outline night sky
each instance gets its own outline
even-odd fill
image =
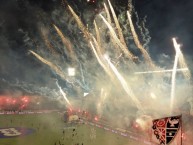
[[[43,78],[42,73],[45,76],[52,76],[52,72],[46,67],[28,54],[29,44],[27,47],[24,41],[27,41],[28,37],[36,39],[39,37],[38,24],[42,18],[47,17],[50,23],[54,23],[49,17],[55,9],[62,8],[60,0],[1,0],[0,3],[0,77],[1,81],[4,79],[14,83],[17,79],[32,83],[40,83],[44,84],[48,83]],[[177,37],[178,42],[182,44],[182,50],[185,56],[188,60],[188,64],[192,67],[193,57],[192,58],[193,50],[192,46],[193,34],[193,30],[192,26],[193,22],[193,1],[189,0],[133,0],[133,4],[141,20],[147,15],[146,27],[150,30],[151,41],[149,45],[149,51],[154,60],[157,61],[159,57],[163,53],[170,56],[173,60],[175,53],[171,39],[173,37]],[[90,21],[98,11],[97,9],[101,1],[96,1],[96,3],[89,3],[85,0],[68,0],[68,2],[82,17],[84,22],[88,22],[88,20],[84,20],[84,14],[92,12]],[[123,0],[116,1],[114,0],[113,4],[116,10],[127,5],[127,1]],[[5,88],[1,84],[1,89]],[[43,15],[39,13],[43,11]]]

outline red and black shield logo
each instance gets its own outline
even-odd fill
[[[181,116],[171,116],[173,117],[168,117],[160,119],[157,119],[153,120],[153,127],[152,125],[153,132],[160,144],[165,144],[163,145],[171,143],[173,139],[174,139],[177,134],[179,129],[180,129],[181,121]]]

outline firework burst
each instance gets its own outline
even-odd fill
[[[50,48],[50,52],[37,50],[33,51],[29,51],[39,60],[50,68],[58,76],[64,81],[70,84],[75,91],[77,92],[76,99],[83,95],[83,92],[91,92],[87,96],[91,98],[85,103],[89,104],[93,103],[92,106],[99,115],[105,115],[109,120],[113,118],[112,116],[121,119],[121,117],[138,116],[144,114],[151,114],[155,111],[156,117],[172,113],[183,104],[190,94],[182,98],[181,96],[184,89],[190,93],[191,88],[187,82],[189,82],[191,77],[190,72],[186,63],[183,55],[175,39],[173,39],[174,47],[176,51],[176,56],[174,62],[173,70],[163,69],[157,66],[150,56],[147,50],[142,43],[135,29],[135,25],[132,20],[132,10],[128,10],[125,14],[127,25],[121,26],[121,25],[109,0],[108,5],[104,4],[104,10],[95,16],[94,25],[89,28],[82,22],[80,17],[76,13],[71,6],[67,5],[68,11],[71,15],[65,18],[70,24],[76,22],[76,24],[73,24],[73,28],[70,33],[65,33],[66,31],[61,26],[61,30],[54,23],[53,27],[57,34],[49,32],[55,37],[59,36],[59,40],[62,43],[56,41],[54,46],[48,36],[43,35],[46,46]],[[68,67],[72,67],[76,69],[76,75],[72,77],[68,76],[65,71]],[[67,93],[64,92],[59,84],[57,85],[68,105],[72,105],[67,98]],[[135,48],[130,47],[132,43],[135,44]],[[53,56],[57,53],[58,57],[53,59]],[[182,72],[184,77],[180,76]],[[120,116],[116,117],[119,112]],[[129,36],[124,35],[128,33]],[[144,25],[142,26],[147,30]],[[135,55],[140,53],[140,55]]]

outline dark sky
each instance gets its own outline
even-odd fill
[[[147,15],[147,26],[151,34],[152,40],[151,44],[159,46],[161,47],[158,49],[165,50],[167,51],[167,48],[171,40],[170,38],[174,36],[178,37],[180,42],[185,46],[184,51],[188,53],[193,52],[191,48],[191,43],[193,31],[192,27],[193,21],[193,1],[189,0],[133,0],[134,5],[141,19],[142,18]],[[0,32],[9,33],[10,34],[3,34],[10,37],[13,39],[17,40],[19,46],[21,40],[17,36],[17,28],[23,28],[27,30],[34,26],[36,22],[33,22],[36,18],[34,10],[35,7],[42,9],[48,13],[55,9],[56,7],[60,5],[60,0],[28,0],[30,5],[34,7],[29,9],[26,5],[24,0],[1,0],[0,9],[0,18],[1,24],[0,22],[1,29],[7,29]],[[90,5],[87,4],[86,0],[74,0],[68,0],[70,4],[74,5],[78,5],[78,10],[83,12],[83,9],[90,9]],[[118,1],[114,0],[114,5],[122,5],[122,6],[127,4],[127,0],[120,0]],[[169,49],[168,51],[170,53],[171,53]],[[93,9],[95,8],[93,5]]]
[[[39,16],[38,12],[41,11],[45,12],[46,16],[50,17],[49,16],[53,10],[59,8],[61,3],[60,0],[1,0],[0,3],[0,78],[12,79],[19,78],[24,79],[33,83],[34,80],[39,79],[41,80],[41,74],[45,73],[46,68],[38,63],[33,58],[28,55],[28,52],[24,43],[26,33],[32,36],[38,36],[38,24]],[[175,53],[172,44],[171,37],[178,37],[178,42],[183,44],[182,50],[186,56],[190,59],[189,63],[193,62],[192,61],[193,47],[192,49],[193,31],[193,0],[133,0],[133,4],[141,19],[147,15],[147,22],[146,24],[152,38],[150,45],[150,52],[152,57],[156,59],[159,54],[164,53],[169,55],[173,57]],[[74,8],[82,13],[89,11],[96,8],[98,4],[89,4],[84,0],[67,0]],[[114,0],[113,3],[115,7],[124,6],[127,4],[127,0]],[[29,78],[28,76],[32,76]]]
[[[173,49],[169,50],[168,46],[170,46],[171,40],[172,37],[176,37],[179,39],[179,43],[183,43],[183,52],[190,55],[193,54],[193,49],[191,48],[192,44],[193,36],[193,31],[192,27],[193,21],[193,1],[189,0],[160,0],[162,1],[156,0],[147,0],[143,1],[139,0],[135,0],[136,8],[140,15],[144,15],[146,14],[148,18],[147,21],[148,27],[151,33],[152,39],[152,45],[154,45],[158,44],[159,48],[156,49],[157,52],[162,52],[163,49],[167,52],[165,53],[173,54]]]

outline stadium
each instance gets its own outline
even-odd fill
[[[157,25],[146,22],[151,20],[148,15],[153,15],[154,7],[164,9],[162,4],[156,2],[132,0],[97,0],[50,0],[46,1],[42,0],[20,0],[7,2],[3,0],[0,6],[0,19],[2,18],[0,25],[0,73],[0,145],[156,145],[160,144],[181,145],[192,144],[193,116],[192,80],[192,59],[190,47],[189,25],[185,23],[192,15],[179,19],[182,21],[177,21],[178,8],[183,10],[181,2],[164,2],[170,6],[164,7],[168,17],[162,19],[169,24],[168,20],[176,21],[176,25],[167,26],[162,32],[157,18]],[[182,4],[189,10],[192,2]],[[165,38],[171,39],[164,46]],[[187,28],[178,28],[180,24]],[[181,37],[184,32],[188,36]],[[169,14],[170,10],[176,15]],[[160,14],[166,15],[162,10]],[[177,7],[169,7],[173,4]],[[181,45],[186,42],[189,44]],[[148,8],[143,10],[144,6]],[[160,37],[152,37],[151,35]]]

